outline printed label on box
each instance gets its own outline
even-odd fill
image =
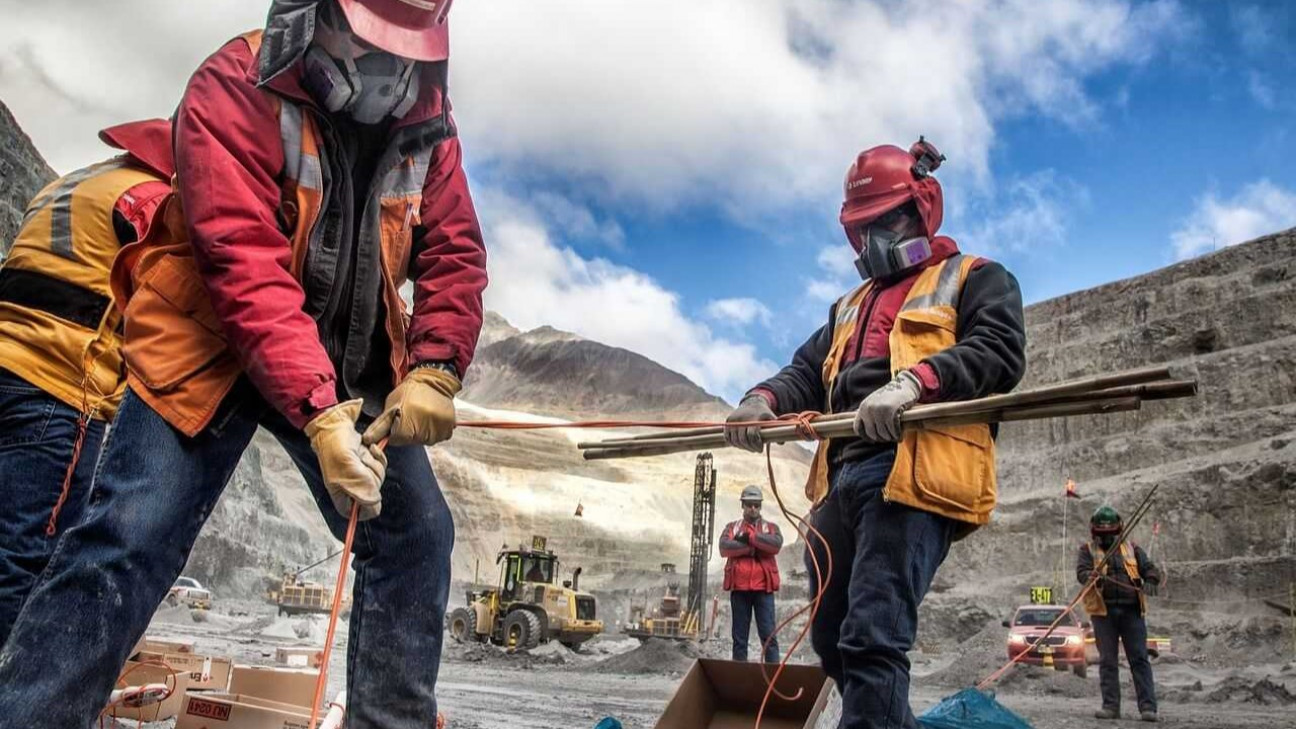
[[[223,721],[228,721],[231,713],[231,705],[204,700],[191,696],[186,713],[195,716]]]

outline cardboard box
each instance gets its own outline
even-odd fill
[[[321,666],[323,655],[323,648],[303,647],[277,647],[276,652],[275,662],[290,667],[317,668]]]
[[[188,672],[190,680],[189,686],[190,690],[213,690],[223,692],[228,690],[233,666],[231,658],[213,657],[195,653],[189,654],[172,653],[161,654],[144,651],[137,654],[136,660],[150,662],[159,662],[179,671]]]
[[[160,683],[174,686],[174,691],[167,699],[160,703],[135,709],[119,706],[110,708],[105,715],[150,722],[169,719],[177,715],[182,705],[189,682],[189,675],[183,671],[173,673],[162,666],[128,660],[119,675],[115,688],[145,685],[151,683]]]
[[[194,645],[192,641],[166,640],[145,636],[136,645],[133,652],[138,653],[143,652],[163,654],[178,653],[187,654],[194,653]]]
[[[309,711],[303,707],[276,702],[246,695],[205,693],[188,695],[174,729],[308,729]]]
[[[656,729],[751,729],[766,690],[760,664],[708,659],[698,659],[683,680],[656,724]],[[788,665],[780,677],[777,686],[784,695],[794,695],[802,689],[802,696],[796,701],[789,702],[772,696],[761,725],[763,729],[813,729],[828,700],[831,681],[818,666]]]
[[[319,674],[318,670],[276,667],[267,667],[236,665],[233,668],[229,693],[260,698],[301,707],[309,707],[314,699],[315,684]]]

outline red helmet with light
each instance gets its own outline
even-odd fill
[[[931,143],[921,138],[907,151],[893,145],[883,145],[862,151],[847,172],[840,221],[852,247],[860,256],[857,265],[865,278],[886,278],[913,268],[931,255],[929,240],[940,229],[943,213],[943,195],[939,182],[931,175],[945,158]],[[911,211],[917,212],[912,231],[905,225],[904,214]]]

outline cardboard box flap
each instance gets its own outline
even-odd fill
[[[314,690],[319,671],[314,669],[307,669],[235,665],[232,670],[229,693],[253,696],[298,706],[310,706],[314,696]]]
[[[683,680],[656,725],[657,729],[750,729],[766,692],[767,685],[760,664],[706,659],[699,659],[693,666]],[[826,704],[831,682],[820,668],[812,666],[789,665],[784,670],[777,684],[782,694],[800,697],[791,702],[773,695],[767,705],[762,725],[763,729],[800,729],[812,727]],[[774,667],[769,667],[770,675],[775,671]]]

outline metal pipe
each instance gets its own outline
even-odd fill
[[[1140,405],[1139,397],[1127,396],[1066,403],[1046,403],[1028,407],[1003,407],[992,410],[971,411],[933,418],[911,411],[902,416],[902,423],[915,427],[936,428],[979,423],[1004,422],[1088,414],[1104,414],[1138,409]],[[722,433],[711,434],[663,438],[645,442],[613,444],[584,450],[584,459],[591,460],[662,455],[728,446]],[[857,437],[854,431],[852,418],[827,421],[820,419],[813,421],[814,431],[823,438],[844,437]],[[805,440],[802,430],[794,424],[771,427],[762,431],[762,439],[767,443],[782,443],[795,440]]]
[[[1170,380],[1170,369],[1163,367],[1153,367],[1121,373],[1083,378],[1038,388],[977,399],[916,406],[907,413],[908,421],[983,410],[991,410],[1009,406],[1041,403],[1091,393],[1097,398],[1100,391],[1103,397],[1120,396],[1132,393],[1114,391],[1115,388],[1137,386],[1148,388],[1147,392],[1164,392],[1166,387],[1175,392],[1182,392],[1184,387],[1191,387],[1191,393],[1149,396],[1144,399],[1158,399],[1196,395],[1196,382],[1191,380]],[[627,443],[719,434],[723,433],[724,425],[702,428],[652,433],[629,437],[577,443],[579,449],[598,448]],[[856,414],[852,412],[820,416],[815,420],[816,424],[840,421],[852,421]]]

